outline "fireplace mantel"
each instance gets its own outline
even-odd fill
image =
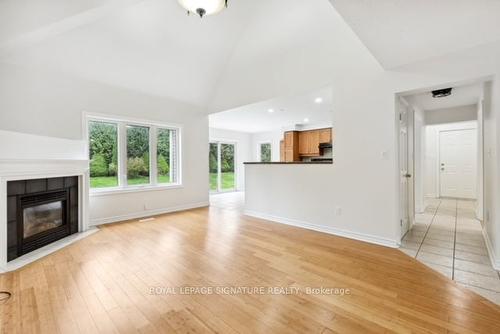
[[[0,271],[9,271],[14,270],[63,247],[94,232],[96,230],[89,230],[88,206],[89,200],[89,169],[88,160],[64,159],[53,159],[49,160],[37,159],[17,159],[0,160]],[[79,224],[77,233],[34,251],[9,262],[7,260],[7,182],[11,181],[36,179],[45,178],[64,177],[77,176],[79,181]]]

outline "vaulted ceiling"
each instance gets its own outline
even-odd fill
[[[389,69],[419,61],[425,60],[470,48],[500,41],[500,1],[494,0],[329,0],[384,68]]]
[[[0,0],[0,62],[31,66],[39,66],[87,79],[186,102],[213,112],[225,110],[283,95],[310,91],[331,84],[336,69],[360,71],[358,59],[376,60],[387,68],[500,39],[500,30],[495,26],[500,20],[500,2],[492,0],[467,1],[463,0],[358,0],[232,0],[228,9],[217,15],[203,18],[188,16],[175,0]]]

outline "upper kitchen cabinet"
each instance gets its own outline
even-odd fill
[[[330,128],[325,128],[327,129],[322,129],[318,130],[319,132],[319,142],[320,144],[327,143],[331,143],[332,141],[332,129]]]
[[[287,162],[293,162],[300,161],[299,150],[299,132],[295,131],[287,131],[289,132],[285,132],[284,139],[284,161]]]
[[[320,136],[319,131],[315,130],[309,131],[303,131],[299,132],[299,155],[304,156],[319,156],[320,154],[319,144]]]

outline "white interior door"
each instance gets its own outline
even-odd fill
[[[408,145],[408,117],[409,117],[407,108],[401,105],[400,108],[399,145],[399,156],[400,178],[400,201],[401,237],[409,230],[410,215],[409,204],[409,177],[411,177],[409,173]]]
[[[477,129],[466,129],[464,130],[441,131],[439,136],[440,172],[440,197],[446,197],[476,199],[477,177]]]

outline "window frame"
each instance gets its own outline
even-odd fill
[[[118,186],[105,188],[91,188],[89,182],[89,191],[90,195],[95,196],[112,195],[112,194],[159,190],[183,188],[182,175],[182,140],[183,130],[182,126],[178,124],[157,122],[148,120],[91,113],[84,112],[83,132],[85,136],[86,150],[88,157],[89,147],[89,122],[101,122],[115,124],[117,125],[118,176]],[[141,185],[127,185],[127,126],[140,126],[149,128],[149,144],[150,164],[149,168],[150,178],[150,183]],[[158,183],[157,152],[157,139],[158,129],[166,129],[176,131],[176,148],[175,153],[170,152],[171,158],[171,162],[174,160],[176,172],[176,182],[166,183]]]

